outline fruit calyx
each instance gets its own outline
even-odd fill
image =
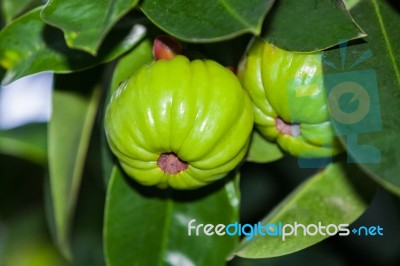
[[[300,124],[296,123],[288,123],[279,117],[277,117],[276,120],[276,124],[275,126],[278,131],[282,134],[285,135],[289,135],[293,137],[299,136],[300,134]]]
[[[185,170],[188,168],[189,164],[178,157],[178,155],[173,152],[169,152],[165,153],[162,153],[158,159],[157,162],[158,167],[164,172],[168,174],[176,174]]]

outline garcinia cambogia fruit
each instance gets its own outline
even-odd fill
[[[262,135],[269,140],[277,142],[282,149],[293,155],[308,158],[328,157],[338,154],[342,149],[332,127],[325,91],[322,69],[322,56],[321,52],[307,53],[297,53],[283,50],[257,37],[250,45],[239,65],[238,72],[239,79],[252,100],[255,117],[255,125]]]
[[[211,60],[190,60],[180,54],[169,60],[158,60],[142,67],[118,88],[112,96],[105,115],[105,128],[107,139],[111,149],[118,159],[125,172],[143,185],[156,185],[161,188],[192,189],[206,185],[225,176],[239,164],[247,152],[254,120],[251,102],[236,76],[226,68]]]

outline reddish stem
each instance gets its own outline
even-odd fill
[[[161,59],[169,60],[179,54],[182,54],[183,49],[181,43],[169,36],[165,35],[161,35],[157,37],[156,37],[153,43],[153,56],[156,61],[160,60]]]

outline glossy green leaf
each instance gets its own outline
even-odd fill
[[[81,0],[70,0],[66,1],[60,0],[50,0],[46,5],[41,14],[42,18],[49,24],[59,28],[63,30],[66,41],[69,47],[83,50],[95,55],[102,41],[111,28],[117,21],[137,4],[138,0],[111,0],[103,1]]]
[[[279,0],[274,6],[266,18],[262,37],[267,41],[274,44],[280,48],[292,51],[313,51],[322,50],[335,45],[344,40],[349,40],[363,37],[365,34],[354,21],[341,1],[322,0],[318,1],[300,0]]]
[[[73,71],[85,69],[101,63],[109,61],[114,59],[130,49],[144,36],[145,28],[141,25],[129,26],[121,27],[109,34],[100,49],[96,57],[90,55],[82,51],[73,50],[67,47],[62,36],[62,32],[55,28],[48,26],[41,20],[40,15],[41,8],[38,8],[18,18],[4,28],[0,33],[0,66],[7,71],[2,84],[10,83],[21,77],[31,74],[46,71],[53,71],[57,73],[68,73]]]
[[[324,66],[325,82],[331,90],[328,96],[333,95],[332,88],[345,82],[353,82],[354,86],[348,86],[347,94],[339,97],[339,109],[334,106],[330,106],[331,111],[340,111],[333,113],[334,125],[347,148],[349,154],[367,173],[388,190],[400,195],[400,168],[399,164],[400,152],[398,147],[400,124],[400,35],[397,29],[400,24],[400,11],[388,1],[375,1],[363,0],[353,4],[351,11],[354,18],[368,34],[364,42],[351,43],[348,47],[344,45],[338,49],[329,50],[325,52],[326,61]],[[340,110],[348,114],[344,118],[341,114]],[[356,98],[346,97],[352,95]]]
[[[100,98],[100,88],[96,87],[90,97],[86,97],[73,91],[55,90],[53,97],[53,113],[48,128],[48,143],[49,165],[50,185],[52,201],[53,205],[52,208],[54,215],[56,240],[59,247],[64,256],[71,258],[69,243],[69,229],[75,206],[82,177],[83,169],[97,108]]]
[[[206,42],[217,41],[232,38],[241,34],[248,32],[258,35],[261,31],[262,21],[265,15],[273,4],[274,0],[253,0],[249,1],[229,0],[218,1],[210,0],[197,1],[161,0],[144,0],[139,4],[142,10],[150,20],[163,30],[176,37],[183,40],[193,42]]]
[[[268,141],[260,135],[257,131],[253,131],[252,139],[247,157],[247,161],[259,163],[266,163],[274,161],[279,159],[282,158],[283,154],[282,152],[276,143],[270,142]]]
[[[216,236],[194,235],[188,236],[188,222],[196,218],[195,224],[228,224],[238,220],[238,209],[239,199],[237,183],[238,179],[225,182],[219,182],[198,190],[191,191],[161,190],[151,187],[143,187],[134,182],[131,178],[124,176],[118,167],[114,167],[107,194],[104,231],[105,251],[108,265],[225,265],[225,257],[234,247],[237,243],[238,238],[227,236]]]
[[[141,43],[130,52],[119,60],[114,70],[111,83],[111,86],[105,98],[104,112],[110,99],[113,92],[117,89],[120,84],[130,76],[139,68],[145,64],[153,60],[152,49],[152,44],[149,39],[144,39]],[[108,146],[104,131],[103,124],[102,122],[101,127],[102,137],[101,141],[102,149],[102,161],[103,175],[106,184],[108,180],[111,174],[111,171],[114,164],[114,159],[111,151]]]
[[[7,130],[0,130],[0,153],[22,158],[26,159],[39,164],[43,164],[47,161],[46,128],[46,124],[29,124],[20,127]]]
[[[0,2],[2,14],[6,22],[10,22],[13,18],[19,15],[23,12],[29,9],[39,5],[41,1],[39,0],[3,0]]]
[[[322,226],[332,224],[349,224],[356,220],[366,209],[370,200],[374,194],[375,188],[374,184],[354,165],[342,163],[333,163],[323,170],[316,174],[306,181],[280,203],[262,222],[263,225],[272,224],[279,226],[280,221],[282,225],[289,224],[294,225],[295,222],[307,226],[321,222]],[[297,236],[286,236],[284,242],[281,236],[257,235],[250,240],[243,240],[241,244],[233,254],[241,257],[250,258],[263,258],[279,256],[295,252],[308,247],[319,242],[328,237],[317,234],[313,236],[304,236],[301,227]]]

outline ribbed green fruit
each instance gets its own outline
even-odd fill
[[[170,60],[160,60],[144,66],[119,87],[113,95],[106,111],[105,122],[105,130],[109,145],[127,174],[143,185],[157,185],[162,188],[169,186],[178,189],[192,189],[206,185],[225,176],[240,163],[248,149],[250,135],[253,125],[253,113],[251,103],[236,76],[226,68],[211,60],[199,60],[189,61],[185,56],[177,56]]]
[[[238,76],[243,86],[247,91],[252,101],[255,114],[255,124],[259,131],[269,140],[276,141],[282,149],[295,156],[314,158],[332,156],[339,153],[342,149],[333,131],[325,93],[322,69],[322,56],[320,52],[310,53],[297,53],[286,51],[260,39],[255,39],[239,65]]]

